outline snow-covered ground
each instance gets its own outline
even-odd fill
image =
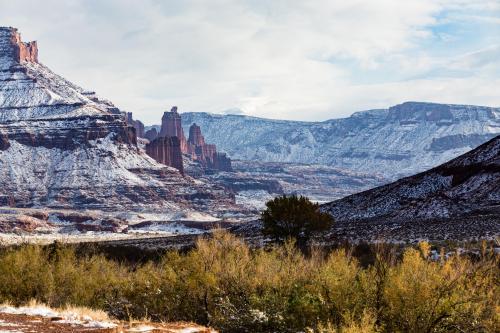
[[[53,309],[46,306],[34,303],[30,305],[21,307],[14,307],[7,304],[0,305],[0,333],[27,333],[36,332],[40,333],[53,332],[90,332],[94,333],[98,332],[117,333],[148,332],[183,333],[218,333],[211,329],[194,324],[186,323],[165,323],[137,322],[131,321],[126,323],[110,319],[104,312],[83,308]]]
[[[0,314],[20,315],[24,315],[32,317],[54,318],[58,318],[57,323],[66,324],[88,328],[114,328],[118,326],[117,324],[108,319],[106,320],[98,320],[87,314],[82,314],[81,312],[74,310],[63,310],[57,311],[46,306],[38,304],[32,305],[31,306],[15,307],[3,304],[5,305],[0,305]],[[0,325],[0,327],[9,325],[3,321]],[[98,314],[102,317],[108,317],[102,314]]]
[[[163,236],[188,235],[200,234],[205,232],[221,220],[208,214],[190,211],[171,213],[110,212],[94,211],[61,210],[0,207],[0,245],[9,245],[23,243],[49,244],[57,240],[65,243],[90,242],[144,238]],[[225,219],[224,223],[232,220]]]

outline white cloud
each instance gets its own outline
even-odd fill
[[[454,16],[468,13],[483,18],[496,16],[498,1],[435,0],[267,1],[204,1],[116,0],[22,1],[0,0],[0,25],[11,25],[19,28],[25,39],[39,39],[40,59],[54,70],[74,82],[95,90],[122,108],[133,112],[147,123],[158,122],[162,111],[175,104],[182,110],[218,112],[236,107],[248,114],[277,118],[312,120],[344,116],[361,109],[385,106],[407,100],[425,100],[500,105],[500,96],[489,87],[498,83],[495,77],[487,77],[474,62],[468,62],[470,77],[437,77],[427,74],[457,64],[457,54],[433,54],[436,43],[460,43],[460,32],[434,30],[439,24],[454,22]],[[469,53],[488,46],[471,44]],[[495,41],[495,31],[490,31],[486,37]]]

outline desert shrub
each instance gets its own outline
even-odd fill
[[[54,281],[53,272],[49,264],[47,266],[48,258],[47,253],[43,251],[41,247],[30,245],[24,245],[18,248],[5,251],[0,258],[0,301],[7,301],[13,304],[25,303],[33,299],[43,302],[47,302],[51,299],[54,289]]]
[[[212,326],[223,332],[367,332],[500,332],[500,292],[498,259],[485,248],[480,259],[473,260],[457,256],[439,261],[431,261],[428,256],[429,247],[423,243],[419,248],[406,250],[400,261],[378,248],[372,265],[364,267],[345,250],[335,250],[327,253],[317,250],[308,251],[307,257],[292,240],[264,249],[252,249],[242,240],[226,232],[216,232],[213,236],[199,239],[194,249],[186,253],[170,251],[159,261],[131,265],[110,260],[98,254],[78,255],[71,246],[61,245],[46,247],[27,245],[0,251],[0,302],[8,301],[14,304],[24,303],[32,299],[57,307],[72,305],[104,310],[112,316],[120,319],[147,318],[157,321],[191,321]]]
[[[319,211],[319,204],[313,203],[306,197],[293,195],[289,196],[284,195],[274,198],[266,203],[266,208],[261,214],[261,218],[263,222],[263,233],[277,241],[281,242],[288,238],[292,238],[296,239],[299,245],[306,244],[314,233],[328,230],[333,224],[333,218],[330,214]]]
[[[384,297],[387,305],[385,309],[385,321],[389,330],[411,332],[447,332],[451,330],[460,331],[482,331],[485,327],[484,318],[494,316],[491,312],[498,307],[499,290],[494,281],[495,270],[491,262],[473,263],[467,259],[456,256],[444,262],[432,262],[427,259],[427,254],[421,247],[420,251],[410,249],[405,252],[401,264],[392,267],[389,273]]]

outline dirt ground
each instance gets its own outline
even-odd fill
[[[47,317],[0,313],[0,333],[30,333],[34,332],[41,333],[50,332],[59,333],[66,332],[107,333],[131,333],[135,332],[158,333],[216,333],[215,331],[199,326],[193,324],[183,323],[154,324],[148,323],[121,323],[115,328],[106,328],[86,327],[85,323],[79,324],[64,323],[60,318],[49,318]]]

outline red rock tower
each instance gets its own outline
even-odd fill
[[[205,145],[205,141],[201,131],[201,127],[194,123],[190,126],[189,132],[189,136],[188,143],[195,146],[201,146]]]
[[[162,119],[162,124],[160,133],[158,137],[179,137],[180,145],[182,153],[188,153],[188,147],[186,139],[182,128],[181,117],[177,111],[177,107],[173,106],[170,112],[164,112]]]

